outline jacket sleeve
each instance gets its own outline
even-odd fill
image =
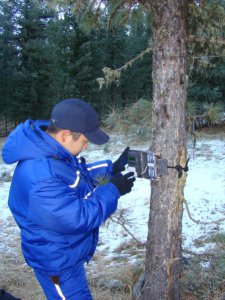
[[[117,208],[118,199],[120,196],[118,190],[113,184],[109,183],[103,186],[99,186],[84,199],[77,198],[75,190],[71,190],[68,186],[58,179],[54,180],[48,179],[37,184],[31,191],[29,197],[29,202],[28,219],[34,223],[49,230],[64,234],[87,233],[100,226]]]
[[[86,169],[88,172],[89,176],[91,179],[94,185],[96,186],[104,184],[108,182],[112,174],[112,167],[113,165],[111,160],[105,160],[103,161],[99,161],[94,163],[88,164],[86,164]]]

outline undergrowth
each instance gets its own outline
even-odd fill
[[[109,108],[109,113],[103,118],[103,122],[106,128],[110,129],[116,132],[121,132],[125,135],[129,135],[135,139],[141,141],[148,139],[151,135],[152,127],[152,101],[141,99],[136,102],[127,106],[124,108],[113,106]],[[200,128],[203,126],[210,127],[220,125],[222,125],[224,121],[224,113],[225,107],[223,103],[201,103],[201,105],[195,102],[188,101],[187,105],[189,124],[189,130],[193,127],[191,123],[195,120],[195,126]]]
[[[225,233],[219,233],[211,236],[206,239],[203,242],[201,246],[203,246],[209,243],[214,243],[214,249],[210,251],[210,253],[199,254],[189,259],[187,264],[183,268],[181,279],[181,299],[184,300],[190,299],[197,300],[225,300],[225,237]]]

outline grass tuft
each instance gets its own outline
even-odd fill
[[[118,132],[121,132],[126,135],[130,135],[137,140],[143,140],[147,139],[150,135],[151,131],[152,117],[152,102],[144,99],[140,99],[135,103],[126,107],[123,109],[121,108],[111,107],[109,114],[105,116],[103,121],[106,128],[111,129]]]

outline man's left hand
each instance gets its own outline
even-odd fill
[[[127,147],[119,157],[113,164],[113,173],[114,175],[119,173],[125,170],[125,167],[128,161],[128,155],[129,147]]]

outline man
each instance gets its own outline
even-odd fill
[[[67,99],[60,102],[53,108],[50,121],[39,121],[27,120],[24,124],[20,124],[9,136],[3,148],[2,155],[6,163],[18,163],[13,176],[9,197],[9,206],[15,219],[21,230],[21,236],[22,250],[27,264],[33,268],[35,275],[43,289],[47,299],[52,300],[60,299],[77,300],[87,300],[92,299],[87,283],[84,270],[84,262],[88,262],[94,254],[98,240],[98,230],[100,225],[116,210],[118,198],[123,195],[130,192],[135,179],[132,172],[123,175],[119,172],[124,170],[126,166],[128,147],[114,164],[109,160],[88,164],[78,155],[86,149],[89,141],[98,145],[107,143],[109,136],[100,129],[97,114],[92,106],[80,99]],[[107,181],[102,186],[98,183],[103,181]]]

